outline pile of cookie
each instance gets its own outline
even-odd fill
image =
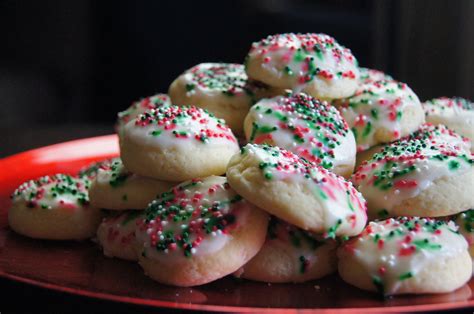
[[[202,63],[184,72],[171,84],[168,92],[141,99],[119,114],[116,128],[120,144],[120,157],[93,165],[74,176],[58,174],[23,183],[14,193],[9,218],[10,227],[18,233],[34,238],[62,240],[96,238],[105,255],[138,262],[148,276],[161,283],[179,286],[192,286],[206,284],[228,275],[264,282],[301,282],[317,279],[337,271],[345,281],[359,288],[388,295],[450,292],[464,285],[472,276],[472,261],[469,252],[474,252],[474,165],[471,142],[474,138],[474,104],[461,98],[440,98],[422,103],[408,86],[379,71],[360,67],[350,50],[326,34],[277,34],[253,43],[243,64]]]

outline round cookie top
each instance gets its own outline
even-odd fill
[[[311,265],[318,262],[315,260],[314,251],[316,250],[321,246],[329,242],[333,242],[335,245],[335,240],[325,240],[322,236],[299,228],[283,221],[273,216],[271,216],[268,227],[267,236],[267,243],[269,242],[275,245],[286,247],[291,247],[294,254],[294,260],[299,263],[299,270],[300,274],[304,274]]]
[[[350,50],[342,46],[332,37],[325,34],[316,34],[312,33],[302,34],[287,33],[281,34],[271,35],[261,41],[253,43],[249,52],[246,58],[246,63],[253,58],[263,58],[263,62],[262,67],[266,68],[277,77],[285,77],[290,80],[293,86],[301,90],[306,85],[315,79],[320,79],[332,81],[342,78],[353,80],[357,80],[359,76],[357,62]]]
[[[197,179],[185,182],[175,187],[171,191],[164,193],[157,199],[153,201],[145,211],[146,218],[138,228],[136,235],[143,245],[143,253],[146,257],[155,258],[187,257],[207,255],[220,250],[232,237],[232,230],[240,224],[244,224],[250,205],[231,189],[225,177],[212,176],[204,179]]]
[[[401,121],[404,109],[409,106],[421,106],[417,96],[406,84],[390,80],[382,80],[380,81],[370,82],[360,85],[353,96],[342,100],[337,100],[332,103],[341,108],[342,116],[346,119],[354,134],[357,144],[358,150],[362,151],[367,149],[374,145],[379,144],[375,137],[376,132],[380,127],[391,131],[391,141],[398,139],[403,136],[402,131]]]
[[[381,71],[373,69],[361,67],[359,68],[360,74],[359,82],[362,84],[383,80],[387,80],[389,81],[394,79],[389,75]]]
[[[457,226],[452,222],[437,221],[432,219],[413,217],[398,217],[381,221],[371,222],[360,235],[346,242],[340,249],[340,253],[347,254],[357,259],[368,272],[376,289],[382,294],[387,295],[396,294],[404,280],[416,277],[419,272],[430,263],[435,262],[441,258],[453,256],[461,253],[467,249],[467,242],[457,231]]]
[[[113,159],[108,159],[96,162],[95,162],[84,167],[80,169],[78,173],[78,177],[82,178],[86,178],[92,180],[96,177],[98,172],[101,167],[109,164]]]
[[[445,97],[441,97],[426,101],[422,104],[425,111],[426,116],[428,117],[432,115],[443,116],[454,116],[463,115],[466,111],[470,112],[474,112],[474,103],[473,103],[466,99],[458,97],[451,98]]]
[[[457,215],[455,220],[459,228],[460,233],[462,234],[467,241],[471,247],[474,243],[474,209],[470,209]]]
[[[24,183],[17,188],[11,196],[14,203],[23,202],[26,207],[34,209],[37,208],[53,210],[59,208],[73,210],[89,205],[88,191],[90,184],[89,178],[78,178],[63,174],[56,174],[49,176],[45,176],[35,180],[31,180]]]
[[[126,182],[128,178],[134,174],[127,170],[123,164],[122,160],[119,158],[115,158],[107,162],[105,162],[100,165],[96,176],[98,181],[104,182],[108,182],[109,185],[113,187],[117,187],[122,185]]]
[[[366,203],[363,197],[352,185],[342,177],[337,175],[282,148],[265,145],[248,144],[241,149],[241,155],[248,155],[252,157],[253,161],[257,163],[262,175],[266,180],[273,181],[283,181],[290,182],[296,185],[301,185],[306,186],[307,190],[312,191],[312,195],[316,200],[322,211],[324,235],[325,238],[334,238],[337,236],[342,236],[356,234],[365,226],[366,220]],[[270,209],[262,207],[262,209],[266,210],[272,213]]]
[[[223,94],[230,97],[239,96],[249,96],[253,94],[247,85],[247,76],[244,70],[244,66],[240,64],[224,63],[202,63],[193,67],[182,74],[179,79],[184,80],[188,96],[199,92],[208,94],[213,93]]]
[[[403,200],[415,197],[424,190],[432,185],[435,180],[442,177],[462,174],[473,167],[474,160],[469,151],[441,140],[433,140],[431,133],[420,132],[410,140],[398,141],[388,145],[380,152],[375,154],[371,160],[366,161],[356,170],[351,179],[354,184],[363,194],[369,202],[369,207],[371,214],[384,218],[391,215],[391,209],[396,205],[400,204]]]
[[[355,157],[355,142],[347,124],[335,107],[329,105],[324,101],[320,101],[304,93],[294,94],[290,93],[286,96],[280,96],[270,99],[263,99],[251,108],[247,118],[253,121],[251,130],[246,130],[247,139],[251,142],[258,144],[265,143],[272,144],[291,151],[308,160],[316,163],[327,169],[331,169],[343,163],[350,163]]]
[[[226,145],[230,142],[237,143],[237,141],[231,130],[227,126],[224,120],[219,119],[210,113],[203,109],[192,106],[179,106],[171,105],[150,110],[140,115],[134,120],[127,123],[124,129],[124,133],[132,139],[145,145],[151,145],[163,148],[177,148],[185,146],[194,145],[219,144]]]
[[[117,129],[121,130],[125,124],[139,116],[139,115],[144,113],[149,110],[164,106],[171,105],[171,100],[167,94],[157,94],[152,96],[144,98],[138,101],[133,102],[131,106],[124,111],[118,113],[117,116],[118,117],[117,122]]]

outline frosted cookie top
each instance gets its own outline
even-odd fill
[[[361,230],[366,222],[366,203],[363,197],[351,184],[343,178],[282,148],[263,145],[248,144],[241,149],[241,155],[251,155],[258,163],[262,176],[267,180],[282,181],[291,182],[297,185],[302,185],[306,187],[318,201],[324,214],[322,215],[326,238],[333,238],[337,235],[353,234],[355,230]]]
[[[178,79],[183,80],[188,95],[192,95],[197,93],[216,94],[223,94],[230,97],[239,96],[249,97],[249,103],[250,101],[251,91],[247,86],[247,76],[244,70],[244,66],[240,64],[222,63],[201,63],[184,72]]]
[[[12,195],[12,199],[13,203],[24,203],[26,207],[34,209],[38,208],[51,210],[60,208],[62,209],[75,210],[89,205],[88,190],[91,182],[86,178],[77,178],[63,174],[56,174],[49,176],[45,176],[38,179],[28,181],[19,186]]]
[[[343,118],[344,117],[354,133],[359,151],[365,150],[375,145],[380,143],[376,136],[377,132],[381,129],[388,130],[390,141],[394,141],[407,134],[402,134],[402,126],[401,122],[404,111],[407,107],[422,107],[417,96],[406,84],[394,81],[383,80],[363,84],[359,86],[354,95],[343,100],[338,100],[333,103],[340,107]]]
[[[442,141],[433,141],[426,133],[422,133],[409,141],[398,141],[388,145],[379,153],[375,154],[371,160],[366,161],[357,169],[352,178],[352,182],[363,194],[369,202],[371,211],[376,210],[370,214],[384,218],[390,215],[392,208],[407,199],[415,197],[424,190],[431,186],[434,181],[442,177],[460,175],[473,167],[474,161],[469,152],[449,143]]]
[[[98,172],[97,170],[96,180],[100,182],[107,182],[110,186],[115,187],[121,186],[126,182],[129,177],[134,176],[134,174],[127,170],[123,164],[122,160],[119,158],[115,158],[106,163],[102,163],[99,167]]]
[[[325,34],[315,34],[311,33],[303,34],[298,34],[289,33],[268,36],[268,37],[252,44],[251,48],[246,58],[246,62],[256,58],[263,58],[263,62],[262,66],[277,77],[283,77],[290,82],[294,90],[302,90],[304,86],[316,79],[320,79],[330,81],[334,81],[342,78],[356,81],[359,77],[359,72],[356,59],[352,54],[350,50],[342,46],[332,37]]]
[[[208,144],[217,145],[226,145],[230,142],[235,144],[237,141],[231,130],[227,126],[224,120],[219,119],[210,113],[203,109],[192,106],[179,106],[171,105],[169,106],[152,109],[140,115],[134,120],[127,123],[124,129],[124,135],[131,139],[144,145],[151,145],[163,148],[168,148],[173,147],[178,148],[184,145],[204,145]]]
[[[246,120],[246,124],[252,122],[251,129],[248,129],[250,125],[246,125],[246,134],[249,141],[257,144],[266,143],[278,146],[291,151],[308,160],[316,163],[327,169],[331,169],[342,164],[349,164],[353,162],[356,151],[354,138],[347,124],[336,108],[303,93],[297,94],[290,93],[286,96],[281,96],[270,99],[263,99],[251,108]]]
[[[462,234],[467,241],[470,246],[474,245],[474,209],[470,209],[466,211],[461,213],[456,216],[456,223],[458,224],[460,233]]]
[[[191,257],[195,255],[207,255],[220,250],[232,237],[232,230],[238,226],[245,224],[248,212],[252,209],[249,204],[231,189],[224,177],[211,176],[204,179],[197,179],[182,183],[152,202],[145,211],[146,218],[138,228],[136,236],[143,245],[143,254],[150,258]]]
[[[144,98],[138,101],[133,102],[131,106],[124,111],[118,113],[117,115],[118,117],[116,127],[119,133],[123,129],[124,125],[128,122],[135,119],[135,118],[149,110],[157,108],[163,106],[171,105],[171,101],[168,95],[164,94],[157,94],[152,96]]]
[[[474,103],[473,103],[466,99],[458,97],[451,98],[445,97],[442,97],[430,100],[423,103],[424,110],[427,117],[434,115],[439,115],[454,116],[461,115],[461,117],[465,111],[474,112]]]
[[[362,84],[383,80],[387,80],[389,81],[394,79],[389,75],[381,71],[373,69],[361,67],[359,68],[360,74],[359,82]]]
[[[96,177],[99,170],[102,166],[107,165],[112,161],[116,159],[108,159],[96,162],[95,162],[84,167],[79,170],[78,175],[81,178],[85,177],[91,180],[92,180]]]
[[[373,283],[379,292],[385,295],[395,294],[404,280],[415,278],[424,267],[445,257],[456,256],[467,249],[467,242],[457,231],[457,226],[452,222],[437,221],[432,219],[413,217],[399,217],[381,221],[371,222],[359,236],[346,242],[341,248],[345,254],[351,255],[358,260],[371,276]]]

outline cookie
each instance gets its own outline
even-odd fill
[[[17,233],[33,238],[55,240],[80,240],[89,238],[93,236],[101,220],[101,214],[100,210],[89,205],[88,189],[90,184],[89,180],[85,178],[77,178],[63,174],[50,175],[23,183],[12,195],[12,205],[8,213],[9,226]]]
[[[102,164],[99,168],[96,176],[92,181],[89,191],[90,203],[95,207],[116,210],[139,209],[145,209],[149,203],[159,195],[172,187],[176,183],[158,180],[134,174],[127,170],[119,157],[106,164]]]
[[[363,290],[374,291],[384,295],[439,293],[451,292],[459,288],[470,280],[472,272],[472,263],[467,248],[467,242],[456,230],[457,228],[453,222],[448,223],[425,218],[416,218],[399,217],[370,223],[361,235],[346,242],[338,251],[339,262],[338,267],[339,273],[344,281]]]
[[[264,243],[268,224],[268,215],[245,200],[230,187],[224,177],[211,176],[203,179],[197,179],[180,184],[151,203],[146,210],[146,219],[136,228],[137,245],[139,262],[147,275],[158,282],[178,286],[192,286],[201,285],[218,279],[234,272],[255,256]]]
[[[321,235],[317,235],[288,224],[272,216],[269,223],[266,241],[259,253],[246,264],[242,268],[239,272],[239,277],[258,281],[274,283],[291,282],[303,282],[320,278],[336,271],[337,267],[336,249],[337,247],[336,241],[322,239]]]
[[[366,150],[373,146],[394,141],[415,131],[421,124],[425,122],[424,113],[419,100],[415,93],[404,83],[393,81],[382,80],[363,84],[359,86],[354,95],[346,99],[333,101],[333,105],[337,106],[344,118],[352,129],[356,140],[358,151]]]
[[[394,79],[389,75],[381,71],[373,69],[361,67],[359,69],[360,75],[359,80],[361,84],[363,84],[382,80],[386,80],[389,81]]]
[[[306,94],[289,94],[285,96],[279,96],[274,98],[261,100],[251,108],[245,120],[244,126],[246,137],[249,142],[259,144],[263,143],[281,147],[340,175],[348,177],[352,174],[355,162],[356,148],[354,137],[347,124],[336,109],[324,101],[320,101]]]
[[[459,232],[463,235],[467,242],[469,246],[469,252],[472,258],[473,256],[474,258],[474,209],[470,209],[466,211],[459,214],[455,217],[455,221],[459,227]]]
[[[231,187],[249,201],[271,214],[285,221],[302,229],[321,234],[327,238],[333,238],[337,236],[354,236],[361,232],[367,221],[365,200],[352,184],[341,177],[284,149],[263,145],[249,144],[241,149],[241,153],[237,154],[230,160],[227,172],[227,178]]]
[[[333,38],[325,34],[297,34],[289,33],[269,36],[261,41],[253,43],[245,60],[245,67],[247,74],[250,79],[262,82],[270,86],[282,89],[288,89],[298,92],[304,92],[320,99],[332,99],[348,97],[355,93],[359,79],[359,71],[356,60],[350,50],[342,46]]]
[[[238,151],[239,147],[235,137],[223,120],[218,119],[203,109],[192,106],[178,106],[172,105],[150,110],[125,125],[123,133],[120,137],[121,158],[126,168],[133,173],[165,181],[180,182],[197,177],[204,177],[212,175],[220,175],[224,173],[230,157]]]

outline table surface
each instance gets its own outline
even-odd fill
[[[7,279],[0,278],[0,291],[2,291],[2,296],[0,299],[0,313],[20,312],[23,313],[35,311],[41,313],[62,313],[66,312],[83,313],[101,313],[105,312],[122,313],[149,313],[174,312],[168,309],[165,310],[143,306],[129,304],[125,304],[103,300],[99,300],[45,289],[18,282],[11,281]],[[0,143],[0,158],[26,150],[52,144],[80,138],[109,134],[113,132],[113,128],[109,126],[97,125],[72,125],[68,126],[54,126],[33,128],[19,131],[12,128],[0,128],[0,131],[7,135]],[[457,311],[447,311],[450,313],[463,313],[462,309]]]

